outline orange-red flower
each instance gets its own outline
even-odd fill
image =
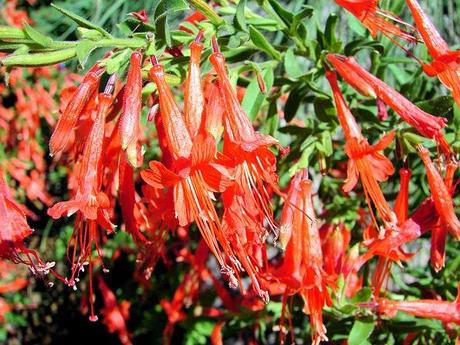
[[[273,214],[270,199],[270,189],[277,191],[276,158],[269,148],[274,145],[279,145],[278,141],[269,136],[256,132],[241,105],[232,87],[225,68],[225,58],[219,51],[215,37],[213,37],[213,52],[210,58],[218,77],[218,85],[223,103],[225,107],[224,120],[225,135],[224,140],[224,153],[233,162],[229,163],[234,167],[235,188],[233,192],[243,196],[246,210],[250,213],[259,217],[261,225],[265,220],[276,235],[276,226],[273,219]]]
[[[411,172],[409,168],[402,168],[399,170],[400,178],[400,189],[396,198],[393,208],[397,218],[398,224],[400,228],[400,233],[395,236],[401,236],[401,231],[407,231],[405,224],[408,218],[408,209],[409,187]],[[390,272],[392,261],[385,255],[381,255],[378,259],[372,279],[372,284],[374,287],[374,295],[378,296],[382,287],[387,280]],[[403,259],[408,259],[413,255],[407,254],[400,248],[392,247],[394,248],[389,247],[387,254],[394,252],[395,257]],[[369,246],[371,253],[375,245],[377,247],[379,242],[375,242],[377,236],[374,236],[374,238],[367,241],[372,241]],[[381,250],[374,253],[376,254],[384,254]]]
[[[455,213],[453,202],[450,192],[432,161],[431,162],[429,151],[420,144],[417,148],[419,155],[424,163],[427,174],[428,183],[432,194],[432,198],[437,212],[440,218],[442,225],[446,226],[449,231],[456,239],[460,239],[460,222]]]
[[[73,130],[77,122],[80,115],[91,98],[96,93],[99,86],[100,77],[102,69],[97,64],[88,71],[80,85],[76,90],[62,114],[60,116],[49,143],[50,147],[50,154],[59,158],[63,151],[66,149]]]
[[[310,316],[313,343],[318,345],[320,341],[327,341],[326,329],[323,323],[322,314],[323,307],[332,304],[326,286],[326,274],[323,268],[323,256],[317,222],[314,211],[311,193],[312,182],[308,178],[308,173],[306,169],[296,173],[291,181],[290,188],[283,212],[282,229],[289,229],[285,254],[282,265],[273,272],[273,279],[285,285],[287,295],[298,294],[302,297],[304,304],[303,311]]]
[[[329,71],[325,74],[332,88],[339,121],[343,129],[346,142],[345,150],[349,158],[347,169],[347,178],[343,187],[344,192],[348,192],[354,188],[360,178],[362,184],[367,197],[371,199],[383,221],[394,226],[397,222],[396,217],[386,200],[377,182],[386,181],[389,175],[394,174],[394,169],[390,160],[378,152],[387,147],[391,142],[394,136],[394,132],[391,132],[383,137],[377,144],[371,146],[363,136],[357,123],[350,111],[342,95],[337,82],[337,78],[335,73]]]
[[[370,32],[374,38],[379,32],[391,39],[393,35],[410,42],[413,43],[417,42],[417,38],[412,33],[402,29],[401,27],[395,24],[396,23],[403,25],[414,32],[414,28],[397,17],[393,13],[380,9],[378,6],[379,0],[335,0],[337,4],[344,8],[358,19]]]
[[[416,27],[426,45],[429,52],[433,59],[431,65],[422,65],[425,72],[429,75],[437,75],[440,81],[452,92],[455,101],[460,107],[460,77],[459,73],[460,69],[460,51],[451,51],[447,43],[442,37],[428,16],[423,10],[417,0],[405,0],[412,13]]]
[[[358,276],[358,272],[354,267],[354,263],[359,255],[359,251],[358,244],[349,249],[351,237],[351,233],[342,222],[336,225],[328,224],[324,224],[319,230],[321,239],[321,243],[323,255],[323,268],[327,276],[327,282],[334,285],[341,274],[345,280],[345,296],[350,298],[361,288],[363,280],[363,276]]]
[[[122,112],[119,125],[120,133],[121,147],[126,153],[129,162],[134,168],[142,164],[142,155],[140,151],[139,137],[140,135],[140,118],[142,106],[142,74],[141,76],[142,54],[140,51],[134,51],[131,55],[129,68],[125,87],[123,93],[123,103]]]
[[[98,103],[96,115],[90,132],[86,140],[82,159],[81,163],[78,167],[77,182],[77,189],[74,196],[70,200],[58,203],[48,210],[48,214],[56,219],[60,218],[64,213],[68,217],[77,211],[81,211],[85,218],[91,220],[97,220],[99,224],[107,229],[112,229],[112,225],[108,216],[107,209],[110,205],[107,195],[100,190],[101,180],[101,162],[103,146],[105,122],[105,118],[113,99],[111,93],[101,93],[98,97]]]
[[[202,51],[204,47],[200,42],[203,33],[201,30],[190,46],[190,61],[187,76],[185,83],[184,98],[184,112],[185,122],[192,138],[193,138],[197,135],[202,123],[202,118],[204,107],[204,96],[201,84],[201,78],[200,59]]]
[[[460,325],[460,300],[457,294],[457,299],[452,302],[430,299],[425,300],[403,301],[397,301],[385,299],[378,299],[378,311],[390,317],[394,317],[398,311],[399,311],[413,315],[417,317],[421,317],[440,320],[446,323],[455,323]],[[460,291],[460,283],[458,287]]]
[[[431,233],[431,264],[436,272],[440,271],[444,267],[445,259],[445,248],[448,230],[446,225],[442,223],[440,219],[438,219],[437,224],[433,226]],[[449,161],[446,166],[446,172],[444,180],[446,187],[450,194],[452,194],[454,190],[453,179],[459,163],[453,161]]]
[[[228,275],[231,285],[236,286],[236,280],[232,266],[236,259],[229,242],[223,233],[219,218],[214,207],[211,194],[215,192],[223,191],[229,183],[229,176],[218,163],[216,144],[214,138],[203,130],[192,138],[184,118],[191,119],[202,114],[189,114],[184,117],[179,109],[165,80],[164,69],[153,59],[154,64],[149,73],[157,86],[159,98],[161,119],[164,131],[164,138],[172,160],[170,170],[158,161],[151,161],[149,165],[150,169],[141,172],[142,177],[146,183],[157,189],[172,189],[174,197],[174,212],[180,226],[185,227],[195,221],[208,246],[217,259],[224,273]],[[199,107],[188,107],[186,111],[197,111]],[[200,54],[202,50],[192,50],[192,54]],[[187,85],[198,86],[194,82]],[[194,57],[195,61],[199,61],[199,57]],[[193,90],[188,90],[190,97]]]
[[[13,198],[10,190],[3,178],[3,172],[0,172],[0,258],[11,260],[14,263],[22,263],[28,266],[34,274],[47,274],[54,265],[54,263],[44,263],[40,258],[37,252],[31,249],[26,248],[23,241],[27,237],[31,235],[33,231],[27,223],[26,217],[20,207]]]
[[[446,125],[447,119],[440,117],[436,117],[423,111],[391,87],[371,74],[358,64],[353,57],[347,57],[335,54],[328,54],[327,57],[340,74],[343,79],[352,86],[356,87],[356,79],[352,77],[357,74],[361,81],[365,82],[368,86],[372,88],[375,95],[391,108],[406,122],[419,132],[423,136],[437,140],[446,155],[450,155],[450,148],[443,135],[442,130]],[[357,91],[361,92],[365,88],[361,86],[357,88]]]

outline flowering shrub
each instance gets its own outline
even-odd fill
[[[261,343],[446,343],[459,338],[460,310],[457,292],[460,222],[455,212],[460,121],[460,55],[446,43],[423,7],[415,0],[407,0],[390,9],[378,1],[337,0],[320,11],[298,0],[289,5],[278,0],[238,1],[171,0],[157,2],[150,8],[132,11],[112,31],[63,7],[52,5],[56,11],[77,25],[76,34],[64,41],[43,33],[13,1],[8,1],[2,13],[6,25],[0,27],[0,63],[5,84],[0,85],[1,99],[0,252],[2,271],[18,272],[19,277],[0,285],[0,293],[20,290],[29,284],[21,270],[28,267],[39,296],[22,310],[24,320],[3,333],[24,343],[35,343],[33,334],[44,333],[41,343],[84,342],[106,329],[111,343],[184,343],[188,344]],[[0,323],[16,306],[1,298]],[[339,35],[340,25],[349,25],[358,33]],[[80,75],[71,73],[71,61],[78,61]],[[92,324],[74,315],[75,310],[88,317]],[[37,321],[36,315],[45,315],[47,326]]]

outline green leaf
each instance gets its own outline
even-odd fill
[[[301,157],[300,158],[294,165],[289,168],[289,176],[293,176],[298,170],[306,168],[309,166],[309,161],[310,157],[314,150],[315,146],[315,142],[314,141],[309,143],[309,145],[304,148],[303,148]]]
[[[129,58],[131,50],[129,49],[125,49],[124,51],[109,58],[104,61],[104,66],[105,64],[107,74],[112,74],[118,71],[121,67]]]
[[[369,301],[372,295],[372,289],[367,287],[361,289],[353,296],[352,301],[354,303],[366,302]]]
[[[238,29],[243,31],[247,31],[247,26],[246,22],[245,15],[246,0],[240,0],[236,8],[236,12],[233,20],[234,26]]]
[[[294,50],[291,46],[286,52],[284,58],[284,66],[288,77],[295,79],[299,78],[302,74],[302,71],[295,55]]]
[[[310,6],[303,6],[302,10],[301,10],[293,16],[293,20],[290,24],[290,33],[295,34],[297,29],[299,25],[304,19],[309,18],[313,15],[314,11],[314,8]]]
[[[189,7],[185,0],[160,0],[157,5],[155,9],[154,16],[154,22],[156,22],[161,19],[161,18],[166,17],[175,12],[184,11],[188,9],[189,9]]]
[[[251,26],[249,26],[249,34],[252,41],[257,47],[265,52],[273,58],[278,61],[281,61],[281,55],[268,41],[261,32],[256,29],[255,27]]]
[[[80,26],[85,28],[92,29],[99,31],[103,35],[109,38],[113,37],[108,32],[101,27],[100,27],[96,25],[84,18],[72,12],[60,7],[55,5],[56,4],[51,3],[51,6],[63,14],[71,19]]]
[[[336,115],[335,117],[336,111],[334,105],[332,101],[329,97],[317,96],[319,97],[316,97],[313,103],[315,112],[318,119],[323,122],[328,122],[335,121],[336,119]]]
[[[295,116],[300,106],[301,102],[303,98],[306,94],[307,92],[304,86],[302,85],[298,85],[290,92],[284,108],[284,117],[286,121],[286,122],[290,122]]]
[[[76,54],[80,64],[83,69],[89,57],[89,56],[93,50],[98,47],[94,41],[86,40],[82,40],[77,44],[76,49]]]
[[[24,31],[18,28],[16,28],[5,26],[1,26],[0,24],[0,40],[6,39],[11,40],[17,39],[21,40],[22,39],[26,39],[27,37]]]
[[[363,50],[376,51],[382,54],[384,53],[384,49],[383,45],[379,42],[371,40],[363,39],[360,39],[349,42],[344,48],[344,51],[345,55],[349,56],[354,55],[360,51]]]
[[[367,340],[374,330],[375,324],[373,319],[357,319],[354,323],[349,335],[348,340],[348,345],[363,345],[368,343]]]
[[[50,46],[53,42],[53,40],[39,32],[26,23],[24,27],[24,30],[27,36],[42,47],[46,47]]]
[[[454,103],[452,96],[441,96],[436,98],[429,100],[418,102],[416,104],[419,108],[433,115],[438,116],[444,116],[452,111]]]
[[[252,121],[254,120],[259,112],[264,100],[266,99],[266,95],[260,90],[257,78],[254,78],[247,87],[245,95],[242,102],[242,106],[251,120]],[[265,83],[267,92],[271,89],[274,79],[274,75],[272,67],[268,67],[262,72],[262,76]]]
[[[185,0],[160,0],[157,5],[154,12],[154,20],[156,31],[156,37],[164,41],[167,46],[172,46],[172,41],[169,23],[168,22],[168,17],[175,12],[184,11],[190,8],[189,7]]]
[[[294,16],[291,12],[286,9],[284,3],[283,5],[277,0],[268,0],[269,3],[275,15],[276,15],[283,20],[283,21],[286,26],[291,25],[289,24],[293,22]]]
[[[331,133],[328,131],[323,131],[321,135],[321,143],[323,148],[323,152],[326,156],[327,157],[331,156],[333,152],[332,140]]]
[[[336,42],[337,42],[337,37],[336,39],[335,31],[338,21],[338,16],[333,13],[331,14],[330,14],[327,20],[324,34],[329,45],[330,46]]]
[[[77,30],[79,34],[82,39],[97,40],[102,38],[103,37],[102,34],[98,31],[93,29],[89,29],[81,27],[78,27]]]

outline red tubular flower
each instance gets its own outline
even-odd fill
[[[396,36],[409,42],[416,43],[417,39],[413,34],[404,30],[397,25],[387,20],[388,19],[392,21],[403,25],[407,27],[412,31],[416,30],[412,26],[404,22],[392,13],[378,8],[378,4],[379,0],[334,0],[338,5],[344,8],[358,19],[370,32],[374,38],[379,32],[392,40],[391,36]]]
[[[201,78],[200,59],[202,51],[204,47],[200,42],[203,33],[201,30],[200,32],[194,41],[190,45],[190,62],[187,77],[185,82],[184,103],[184,114],[187,127],[192,138],[196,136],[201,125],[204,106],[204,97],[203,90],[201,86]]]
[[[206,108],[206,119],[205,126],[212,126],[209,130],[215,137],[219,137],[220,120],[209,112],[215,110],[223,114],[225,135],[223,153],[228,159],[221,163],[230,168],[234,177],[234,183],[222,193],[224,210],[223,223],[225,234],[231,240],[234,250],[241,265],[251,278],[253,290],[267,303],[269,299],[268,293],[262,289],[260,281],[264,263],[263,257],[264,243],[268,233],[265,227],[266,223],[277,239],[278,230],[273,218],[273,213],[270,201],[270,195],[272,190],[280,193],[277,186],[276,163],[275,155],[268,148],[279,143],[273,138],[256,132],[241,105],[237,95],[231,85],[225,66],[225,58],[219,51],[215,37],[213,37],[213,51],[210,60],[217,74],[218,90],[220,94],[221,104],[215,103],[215,109]],[[217,123],[219,128],[214,127]]]
[[[321,239],[321,243],[323,255],[323,268],[327,276],[328,284],[335,286],[337,280],[341,274],[345,279],[345,295],[350,299],[362,286],[363,276],[359,277],[356,270],[353,269],[354,263],[359,255],[359,250],[358,245],[348,249],[351,238],[351,234],[350,230],[346,228],[344,224],[341,223],[336,225],[328,224],[324,224],[319,230]]]
[[[281,225],[285,228],[290,229],[290,237],[286,247],[285,255],[282,265],[273,272],[273,278],[285,284],[287,294],[299,294],[304,302],[303,312],[310,315],[310,321],[312,329],[312,339],[314,344],[319,344],[320,341],[327,341],[326,330],[322,318],[322,310],[325,305],[330,305],[331,301],[326,286],[326,274],[323,270],[323,256],[320,237],[314,212],[311,194],[311,181],[307,179],[308,173],[306,169],[297,173],[291,180],[289,196],[283,208],[291,208],[291,212],[284,211],[283,214],[292,214],[288,218],[282,220],[290,222]]]
[[[128,73],[123,95],[123,107],[119,125],[120,133],[120,137],[122,149],[126,152],[129,163],[134,167],[137,167],[142,164],[142,155],[140,151],[139,137],[140,135],[140,118],[142,106],[142,77],[141,73],[142,57],[142,53],[139,51],[134,51],[131,55]]]
[[[446,323],[454,323],[460,325],[460,300],[457,294],[457,299],[452,302],[436,300],[428,300],[402,301],[396,301],[385,299],[378,299],[378,311],[390,317],[394,317],[398,311],[399,311],[413,315],[417,317],[421,317],[440,320]],[[458,286],[460,292],[460,283]]]
[[[447,227],[450,232],[457,240],[460,239],[460,222],[454,211],[453,201],[449,190],[446,186],[443,180],[432,161],[431,162],[429,151],[420,144],[417,148],[419,155],[424,163],[427,174],[428,183],[432,194],[432,198],[437,212],[440,218],[441,223]]]
[[[33,231],[27,223],[26,217],[20,207],[13,198],[9,189],[4,180],[2,171],[0,174],[0,258],[11,260],[15,264],[21,263],[27,265],[34,274],[47,274],[54,265],[54,263],[45,263],[41,260],[36,251],[26,248],[23,242],[25,238],[31,235]]]
[[[408,218],[408,207],[409,185],[411,174],[410,168],[402,168],[399,170],[400,178],[400,189],[395,201],[393,208],[398,221],[398,226],[404,229],[404,224]],[[374,273],[372,277],[372,284],[374,287],[374,295],[378,296],[382,287],[387,280],[390,272],[392,261],[385,256],[379,256]],[[396,256],[400,258],[408,258],[412,256],[406,253],[400,248],[388,248],[392,251],[397,252]],[[372,247],[373,243],[369,246]]]
[[[137,245],[142,247],[147,241],[144,235],[140,232],[139,227],[136,221],[135,214],[136,203],[135,199],[136,195],[133,174],[133,169],[127,160],[125,156],[120,157],[119,170],[119,197],[122,216],[126,227],[126,231],[132,235],[134,240]]]
[[[459,72],[460,52],[456,51],[451,51],[447,43],[441,36],[427,14],[423,10],[417,0],[405,0],[412,13],[416,27],[426,45],[429,52],[433,59],[432,65],[423,65],[425,72],[429,75],[437,75],[440,81],[453,93],[453,97],[456,103],[460,106],[460,79]]]
[[[77,189],[74,197],[70,200],[58,203],[48,210],[48,214],[55,219],[60,218],[65,213],[67,217],[78,211],[82,212],[85,218],[89,220],[97,220],[100,225],[107,229],[112,229],[112,225],[108,216],[107,209],[110,205],[107,195],[100,191],[101,179],[101,163],[104,135],[105,118],[113,99],[112,95],[108,93],[101,93],[98,97],[98,104],[97,113],[90,133],[86,140],[83,156],[77,177]]]
[[[390,160],[378,152],[386,148],[391,142],[394,136],[394,132],[391,132],[383,137],[377,144],[371,146],[363,136],[357,123],[350,111],[342,95],[337,82],[337,78],[335,73],[329,71],[325,74],[332,88],[339,121],[343,129],[346,141],[346,145],[345,150],[349,158],[347,169],[347,178],[343,187],[344,192],[348,192],[354,188],[360,178],[367,198],[369,196],[378,211],[380,216],[385,223],[396,225],[396,217],[386,200],[377,182],[386,181],[389,175],[394,174],[394,169]]]
[[[408,203],[409,189],[409,185],[411,174],[411,170],[407,168],[402,168],[399,170],[400,180],[400,189],[397,196],[393,207],[398,220],[398,225],[402,225],[408,218]]]
[[[165,80],[164,69],[154,60],[154,65],[149,73],[157,86],[159,98],[161,119],[164,131],[164,138],[171,155],[171,171],[159,162],[153,161],[149,162],[150,169],[141,172],[141,176],[147,184],[158,189],[173,189],[175,214],[180,226],[184,227],[195,221],[202,235],[208,246],[217,259],[224,273],[228,274],[231,286],[236,286],[237,282],[232,269],[227,263],[227,258],[232,262],[237,262],[228,240],[223,234],[220,222],[211,198],[211,193],[224,190],[229,184],[229,178],[226,172],[219,166],[216,158],[217,152],[214,138],[206,133],[200,133],[195,137],[193,142],[184,119]],[[191,114],[188,118],[192,118]]]
[[[215,37],[213,37],[213,51],[210,60],[217,74],[221,97],[225,106],[225,121],[224,154],[231,159],[235,170],[235,183],[236,187],[233,191],[244,197],[245,208],[251,208],[250,213],[255,214],[261,219],[260,223],[266,220],[277,237],[277,230],[273,219],[273,215],[268,188],[278,191],[276,169],[276,159],[273,153],[269,150],[269,146],[279,145],[277,140],[269,136],[261,134],[255,131],[248,117],[244,111],[232,87],[225,68],[225,58],[219,51]]]
[[[450,148],[443,135],[442,130],[446,125],[447,119],[434,116],[423,111],[400,94],[395,90],[385,83],[371,74],[363,68],[355,61],[353,57],[347,57],[335,54],[328,54],[327,57],[329,62],[333,64],[343,79],[353,87],[356,85],[356,80],[353,80],[352,76],[357,75],[371,87],[376,95],[380,99],[397,113],[399,114],[402,119],[418,131],[422,135],[428,138],[433,138],[437,140],[446,155],[450,155]],[[364,89],[361,87],[355,89],[360,92]],[[352,71],[352,74],[347,73]]]
[[[217,141],[221,138],[223,131],[223,117],[225,110],[222,100],[220,96],[220,92],[218,87],[215,82],[212,81],[213,75],[208,75],[205,79],[204,86],[205,106],[204,111],[203,128],[214,137]]]
[[[49,143],[50,147],[50,154],[58,158],[67,147],[68,141],[80,115],[84,109],[91,97],[97,91],[99,84],[101,68],[96,64],[85,76],[79,87],[76,90],[73,96],[65,109],[59,118]]]
[[[446,226],[438,218],[437,224],[432,228],[431,235],[431,263],[435,271],[438,272],[444,267],[445,259],[445,248],[448,230]],[[454,175],[457,169],[458,164],[454,161],[450,161],[446,166],[446,175],[444,179],[444,182],[449,193],[452,194],[453,192],[453,181]]]
[[[132,345],[126,323],[129,318],[129,313],[130,303],[127,301],[123,301],[118,305],[115,294],[108,287],[101,276],[98,276],[98,285],[102,295],[104,306],[100,313],[103,315],[103,322],[110,333],[117,333],[119,337],[121,344],[126,345]]]

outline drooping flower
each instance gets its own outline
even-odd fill
[[[393,13],[383,10],[378,7],[379,0],[334,0],[338,5],[344,8],[359,20],[370,32],[374,38],[379,32],[392,40],[392,36],[396,36],[411,43],[416,43],[417,39],[412,32],[416,30],[412,26],[407,23],[403,22],[400,18],[396,17]],[[407,31],[401,28],[402,25],[411,31]]]
[[[277,140],[269,136],[256,132],[243,109],[231,84],[225,68],[225,58],[219,51],[215,37],[213,37],[213,52],[210,58],[218,77],[218,85],[225,109],[224,118],[224,124],[225,132],[223,153],[233,161],[235,181],[235,188],[233,192],[243,196],[246,210],[253,214],[257,214],[263,224],[265,220],[271,229],[276,233],[276,226],[274,222],[269,191],[271,189],[277,191],[276,159],[269,147],[279,144]]]
[[[398,224],[401,225],[409,218],[408,213],[409,212],[408,208],[409,202],[408,204],[409,194],[409,184],[411,176],[411,170],[407,168],[402,168],[399,170],[400,180],[400,187],[399,191],[395,200],[394,207],[393,207],[398,220]]]
[[[60,116],[49,143],[50,147],[50,154],[56,156],[57,159],[67,147],[69,139],[80,115],[91,98],[96,93],[99,86],[100,77],[102,70],[97,64],[87,72],[87,73],[63,112]]]
[[[110,233],[114,227],[110,220],[109,211],[111,205],[108,195],[102,191],[103,159],[105,132],[105,121],[113,100],[112,92],[114,80],[112,76],[108,82],[104,92],[99,94],[93,104],[95,108],[93,121],[91,118],[81,124],[84,135],[78,138],[75,146],[77,151],[81,150],[81,153],[76,155],[77,161],[74,168],[73,179],[73,194],[70,200],[57,203],[48,210],[48,214],[55,219],[77,213],[73,233],[68,243],[67,252],[68,259],[71,263],[71,276],[63,281],[75,289],[79,274],[84,271],[85,266],[89,266],[89,280],[90,320],[95,322],[97,318],[94,311],[94,298],[92,274],[94,262],[92,256],[93,244],[96,248],[98,259],[103,258],[100,246],[103,239],[104,233],[100,231],[100,227]]]
[[[358,75],[360,79],[366,83],[372,88],[375,95],[396,112],[401,118],[415,129],[422,135],[428,138],[436,140],[440,145],[444,153],[449,156],[451,151],[449,145],[443,135],[442,130],[446,125],[447,119],[440,117],[436,117],[423,111],[391,87],[371,74],[358,64],[353,57],[347,57],[335,54],[328,54],[327,59],[337,70],[343,79],[355,88],[356,82],[352,75]],[[360,86],[356,91],[361,92],[365,89]]]
[[[432,194],[432,198],[437,212],[440,218],[442,225],[446,226],[453,237],[460,240],[460,222],[455,213],[453,202],[450,192],[432,161],[431,162],[429,151],[420,144],[417,148],[419,155],[424,163],[427,174],[428,183]]]
[[[190,61],[187,76],[185,83],[184,98],[184,112],[185,122],[192,138],[193,138],[197,135],[201,125],[204,106],[204,96],[201,84],[201,75],[200,62],[201,53],[204,48],[200,41],[204,32],[200,31],[196,38],[190,45]]]
[[[126,153],[129,162],[134,168],[142,164],[142,155],[140,151],[139,137],[140,133],[140,118],[142,106],[142,77],[141,73],[142,57],[142,53],[139,51],[134,51],[131,55],[129,68],[125,87],[123,93],[123,107],[119,125],[120,133],[121,147]]]
[[[69,201],[60,202],[56,204],[48,210],[48,214],[55,219],[61,218],[64,213],[68,217],[79,210],[87,220],[97,220],[99,224],[107,229],[112,229],[112,225],[108,216],[107,209],[110,205],[107,195],[100,190],[101,180],[101,162],[105,129],[105,119],[113,98],[111,94],[105,92],[99,94],[96,115],[90,132],[86,140],[82,159],[81,163],[78,167],[77,180],[77,189],[74,196]]]
[[[54,265],[54,263],[47,263],[43,262],[36,251],[28,248],[24,245],[24,239],[32,234],[33,231],[27,223],[26,217],[21,208],[12,197],[12,193],[4,180],[3,172],[0,172],[0,258],[7,259],[17,264],[20,263],[27,265],[33,274],[47,274]]]
[[[287,218],[282,219],[284,229],[290,229],[289,236],[282,265],[273,271],[272,279],[285,285],[285,291],[287,295],[299,294],[303,300],[304,304],[303,311],[310,316],[310,322],[312,329],[312,339],[314,344],[318,344],[322,341],[327,341],[326,329],[323,323],[322,314],[322,308],[332,303],[326,285],[326,274],[323,268],[323,256],[317,222],[314,211],[311,193],[312,182],[308,178],[308,173],[306,169],[296,173],[291,181],[290,188],[283,212],[284,215],[290,214]],[[288,213],[285,208],[291,209]]]
[[[460,51],[451,51],[447,43],[441,36],[429,17],[423,10],[417,0],[405,0],[413,16],[417,30],[422,38],[433,60],[430,65],[422,65],[425,72],[429,75],[437,75],[440,81],[452,92],[455,102],[460,106]]]
[[[460,300],[458,294],[456,300],[451,302],[432,299],[408,301],[397,301],[386,299],[378,299],[378,308],[379,312],[393,318],[398,311],[410,314],[414,316],[440,320],[446,323],[454,323],[460,325]],[[458,288],[460,292],[460,284]]]
[[[188,115],[184,117],[179,109],[165,80],[164,69],[153,58],[153,65],[149,74],[157,86],[160,106],[161,121],[164,131],[164,138],[172,160],[169,169],[159,162],[153,160],[149,164],[150,169],[141,172],[142,177],[146,183],[157,189],[172,189],[174,198],[174,211],[180,227],[185,227],[195,221],[208,246],[218,261],[223,272],[229,276],[231,286],[236,286],[236,280],[232,266],[236,259],[228,239],[224,236],[218,215],[213,204],[211,194],[213,192],[223,191],[229,183],[229,176],[218,164],[216,157],[217,153],[215,139],[206,132],[200,132],[192,139],[184,118],[190,119],[201,115]],[[192,54],[201,54],[201,50],[192,50]],[[189,107],[187,111],[195,111],[197,107]],[[199,61],[199,57],[194,57],[194,61]],[[196,86],[194,82],[187,84]],[[190,94],[195,91],[189,90]]]
[[[409,185],[411,174],[410,168],[402,168],[399,170],[400,180],[400,187],[393,208],[396,215],[400,231],[406,231],[405,223],[409,217],[408,212]],[[378,259],[374,273],[372,277],[372,284],[374,288],[374,295],[378,296],[382,287],[387,280],[390,272],[392,261],[389,257],[390,253],[395,252],[394,257],[397,257],[401,259],[409,259],[411,255],[404,252],[402,248],[393,247],[388,249],[388,255],[380,255]],[[372,248],[375,242],[375,238],[367,241],[374,241],[369,244],[369,248]],[[382,254],[381,250],[379,253]]]
[[[445,259],[445,249],[447,237],[448,230],[446,225],[438,218],[437,224],[432,228],[431,233],[431,243],[430,254],[431,264],[436,272],[440,271],[444,267]],[[458,163],[452,160],[447,163],[446,168],[446,172],[444,182],[448,191],[452,195],[454,191],[453,178],[458,166]]]
[[[337,111],[338,118],[343,130],[346,141],[346,145],[345,150],[349,158],[347,169],[347,178],[343,187],[344,192],[348,192],[354,188],[360,178],[362,184],[367,197],[371,199],[379,214],[383,221],[394,226],[397,222],[396,217],[386,200],[379,186],[378,182],[386,181],[388,177],[394,173],[394,169],[391,161],[379,152],[387,147],[391,142],[394,136],[394,132],[391,132],[383,137],[377,144],[371,146],[364,137],[355,119],[349,109],[338,86],[336,74],[329,71],[325,73],[332,89]]]
[[[358,245],[349,248],[351,237],[351,232],[343,223],[335,224],[329,224],[325,223],[319,230],[323,255],[323,268],[326,274],[328,283],[334,287],[341,274],[345,280],[345,296],[350,298],[361,288],[363,281],[363,276],[358,276],[358,272],[354,267],[354,263],[359,254],[359,250]]]
[[[223,154],[227,157],[225,165],[231,168],[234,181],[232,185],[224,191],[222,195],[224,211],[222,221],[226,236],[232,239],[238,259],[251,278],[253,288],[264,301],[268,302],[268,293],[262,289],[260,280],[264,265],[263,254],[265,246],[265,241],[269,233],[266,228],[270,229],[276,241],[278,234],[278,229],[273,218],[273,212],[270,199],[272,191],[282,195],[277,186],[278,177],[276,173],[276,158],[270,147],[280,145],[274,138],[257,132],[243,109],[237,94],[231,84],[225,66],[225,58],[219,50],[215,36],[212,41],[213,49],[210,60],[217,75],[217,85],[221,100],[221,104],[215,103],[218,113],[223,108],[224,136]],[[214,120],[205,124],[214,126],[217,122],[212,118],[208,116],[211,109],[207,107],[207,118]],[[215,129],[210,129],[211,133],[220,132]]]

